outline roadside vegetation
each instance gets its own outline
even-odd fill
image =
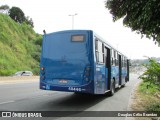
[[[29,70],[33,72],[34,74],[38,74],[39,72],[39,66],[41,46],[42,36],[34,32],[33,27],[29,25],[25,22],[21,23],[14,21],[16,20],[11,19],[11,17],[6,14],[0,13],[0,57],[1,55],[0,64],[0,76],[6,76],[11,75],[16,72],[22,70]]]
[[[142,82],[138,88],[138,91],[142,98],[141,99],[141,103],[143,100],[143,104],[142,104],[144,108],[144,111],[160,111],[160,89],[159,91],[160,85],[150,84],[150,82]]]
[[[140,85],[138,89],[138,91],[142,94],[143,94],[142,96],[145,100],[147,102],[145,108],[146,111],[160,111],[160,62],[159,64],[156,60],[149,58],[148,57],[149,63],[150,64],[144,64],[144,66],[146,69],[146,70],[139,78],[143,80],[143,81]]]
[[[132,106],[131,106],[133,110],[138,111],[156,111],[160,112],[160,63],[159,63],[154,59],[148,58],[148,62],[142,66],[146,67],[145,68],[145,70],[143,74],[139,77],[142,81],[136,88],[134,94],[134,100]]]

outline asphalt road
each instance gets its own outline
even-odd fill
[[[130,99],[130,95],[133,89],[135,84],[139,81],[137,78],[138,76],[134,74],[131,74],[129,83],[127,83],[125,87],[118,89],[114,95],[114,96],[110,97],[101,95],[82,95],[71,93],[60,92],[52,91],[48,91],[40,90],[39,87],[39,83],[38,81],[34,81],[25,83],[20,83],[0,84],[0,111],[127,111],[128,109],[128,104]],[[47,120],[51,120],[55,119],[60,120],[91,120],[95,119],[96,120],[104,120],[108,119],[112,120],[124,120],[127,118],[123,117],[117,118],[103,117],[51,117],[47,117],[49,118],[29,118],[31,119],[41,120],[42,119]],[[13,120],[17,120],[18,118],[0,118],[0,120],[7,120],[5,119]],[[24,119],[30,119],[28,118],[23,118]]]

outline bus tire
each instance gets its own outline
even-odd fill
[[[115,92],[115,81],[116,80],[112,79],[111,84],[111,86],[109,94],[111,96],[113,96]]]
[[[120,86],[123,87],[121,88],[125,87],[125,84],[124,84]]]

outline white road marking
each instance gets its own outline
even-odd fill
[[[1,102],[0,105],[3,104],[5,104],[14,102],[16,101],[7,101],[5,102]]]

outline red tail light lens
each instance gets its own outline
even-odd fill
[[[86,77],[90,76],[91,68],[89,67],[87,67],[85,72],[85,76],[88,76]]]
[[[43,67],[40,69],[43,71],[46,69]]]

